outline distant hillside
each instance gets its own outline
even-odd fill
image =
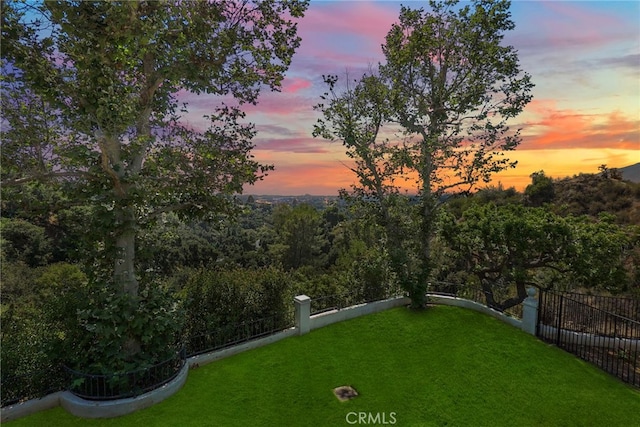
[[[553,197],[550,201],[560,213],[578,215],[589,215],[596,216],[602,212],[608,212],[615,215],[619,223],[640,225],[640,181],[627,178],[623,176],[624,181],[619,179],[603,176],[602,172],[597,174],[580,174],[570,178],[566,178],[553,181]],[[622,171],[632,168],[640,172],[640,164],[617,170]]]
[[[623,179],[631,182],[640,183],[640,163],[636,163],[636,164],[617,169],[622,173]]]

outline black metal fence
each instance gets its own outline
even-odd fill
[[[593,364],[632,385],[640,388],[640,314],[638,310],[638,299],[607,297],[545,291],[540,293],[537,333],[538,337],[563,349]]]
[[[137,396],[160,387],[174,379],[183,367],[188,357],[217,350],[253,340],[285,330],[294,326],[294,312],[293,308],[285,313],[279,313],[260,319],[224,326],[210,332],[186,338],[185,347],[166,360],[156,364],[131,371],[97,375],[78,371],[62,365],[54,366],[35,372],[19,375],[3,374],[0,381],[1,397],[1,406],[11,405],[30,399],[43,397],[53,392],[67,390],[80,397],[90,400],[110,400]]]
[[[310,309],[310,314],[313,315],[334,310],[338,310],[355,305],[365,303],[364,298],[356,292],[347,292],[349,293],[344,293],[315,297],[311,298]]]
[[[69,391],[79,397],[90,400],[108,400],[125,398],[137,396],[160,387],[174,379],[185,365],[185,358],[184,351],[180,350],[169,358],[157,364],[131,371],[101,375],[90,374],[81,372],[65,367],[70,379]]]
[[[3,371],[0,383],[1,406],[12,405],[22,401],[30,399],[41,398],[49,394],[67,389],[69,382],[68,375],[61,365],[47,367],[37,371],[23,374],[10,374]]]
[[[225,348],[274,334],[294,326],[294,313],[291,309],[288,313],[278,313],[259,319],[224,326],[208,332],[188,337],[186,341],[186,355],[189,357]]]
[[[339,310],[356,305],[379,301],[394,297],[403,295],[403,292],[397,289],[388,289],[381,292],[369,292],[358,290],[350,292],[345,292],[337,294],[315,297],[311,298],[310,314],[313,315],[334,310]]]
[[[640,299],[635,298],[595,295],[591,295],[582,293],[568,292],[556,292],[556,295],[562,295],[565,297],[592,307],[594,307],[609,313],[618,315],[636,321],[640,321]]]

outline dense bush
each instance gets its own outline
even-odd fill
[[[1,319],[2,323],[0,348],[2,380],[2,401],[7,402],[14,398],[37,397],[64,386],[59,366],[66,362],[69,356],[77,353],[78,333],[76,312],[84,305],[87,279],[77,266],[61,263],[35,269],[29,268],[23,263],[3,263],[3,289]],[[4,287],[9,289],[10,293],[4,293]]]
[[[175,286],[181,286],[179,293],[185,320],[184,339],[188,340],[192,337],[210,333],[218,329],[243,322],[250,322],[269,317],[274,318],[274,322],[285,324],[290,320],[292,307],[292,277],[278,269],[272,268],[250,270],[245,269],[219,270],[221,271],[200,269],[181,272],[173,281]],[[183,284],[175,284],[176,278],[182,280]]]
[[[175,352],[179,343],[179,332],[182,328],[183,318],[178,305],[169,291],[155,282],[141,287],[137,296],[133,297],[115,291],[111,285],[93,286],[83,307],[77,311],[78,319],[78,340],[76,351],[68,355],[67,363],[72,367],[86,373],[95,374],[107,374],[130,371],[151,366],[171,357]]]
[[[24,220],[18,219],[8,219],[4,218],[0,220],[1,246],[4,260],[11,262],[23,262],[31,267],[46,265],[49,261],[52,255],[52,249],[50,240],[46,236],[44,228],[32,224]]]

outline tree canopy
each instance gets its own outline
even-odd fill
[[[459,220],[447,215],[442,222],[441,235],[450,250],[449,257],[456,272],[464,271],[482,286],[488,305],[501,311],[521,303],[526,297],[526,286],[535,286],[539,288],[560,290],[577,288],[596,289],[613,293],[626,291],[632,279],[625,269],[625,262],[630,250],[637,244],[637,237],[611,222],[607,215],[598,219],[583,217],[561,217],[544,208],[530,208],[519,205],[498,206],[490,204],[470,206]]]
[[[517,116],[531,99],[532,82],[529,75],[521,70],[516,50],[503,44],[504,32],[515,29],[509,10],[510,2],[477,0],[461,7],[456,0],[431,1],[429,10],[402,7],[398,23],[393,24],[382,47],[386,60],[359,79],[348,81],[344,89],[340,91],[337,76],[324,76],[329,90],[316,108],[324,114],[315,127],[314,134],[330,140],[341,140],[355,163],[353,169],[360,180],[354,191],[378,199],[384,223],[388,225],[387,234],[397,249],[412,235],[418,236],[418,259],[422,264],[415,275],[406,269],[407,249],[397,253],[396,268],[416,306],[423,306],[426,281],[430,273],[430,241],[433,235],[436,210],[445,193],[468,191],[479,182],[488,182],[492,174],[516,165],[503,156],[505,152],[515,149],[520,141],[519,131],[510,129],[508,121]],[[392,219],[391,208],[402,188],[401,181],[414,183],[408,186],[419,196],[414,225],[399,235],[397,221]]]
[[[300,42],[294,20],[303,16],[307,1],[177,2],[143,2],[65,1],[30,4],[3,2],[3,70],[8,74],[2,85],[12,114],[6,117],[8,126],[3,126],[3,187],[35,180],[63,180],[74,185],[75,196],[96,207],[91,228],[103,236],[113,262],[113,277],[125,292],[136,296],[138,286],[135,271],[135,237],[137,228],[153,222],[161,212],[175,211],[184,216],[208,216],[228,207],[228,196],[242,191],[242,185],[257,181],[271,168],[254,161],[250,153],[255,129],[243,121],[242,103],[256,103],[262,88],[277,90]],[[185,98],[200,94],[218,95],[218,102],[213,101],[205,130],[181,122],[180,114],[186,110]]]

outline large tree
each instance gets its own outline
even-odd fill
[[[261,89],[278,90],[300,40],[294,19],[302,17],[309,3],[305,0],[277,1],[273,0],[219,1],[47,1],[40,3],[12,1],[2,2],[2,39],[3,97],[13,100],[12,113],[4,116],[2,144],[11,156],[3,156],[2,177],[3,198],[19,185],[36,182],[59,183],[68,199],[89,205],[91,214],[86,220],[86,238],[100,256],[88,272],[94,276],[95,290],[87,309],[79,314],[90,359],[78,363],[87,366],[111,364],[114,370],[146,355],[160,359],[169,349],[174,322],[153,307],[166,303],[153,288],[141,289],[136,272],[136,238],[139,230],[153,224],[163,213],[173,211],[184,217],[209,217],[232,209],[231,196],[242,191],[243,185],[257,181],[271,168],[257,163],[250,154],[255,127],[243,121],[242,103],[256,103]],[[207,94],[210,105],[204,126],[189,124],[179,116],[186,111],[186,99]]]
[[[3,81],[3,95],[13,99],[15,109],[3,124],[3,152],[10,147],[10,163],[3,156],[2,183],[5,189],[24,182],[62,180],[73,185],[76,196],[95,206],[95,217],[88,228],[98,230],[111,254],[113,279],[122,292],[135,297],[139,289],[135,260],[136,230],[153,222],[162,212],[174,211],[187,216],[205,216],[227,207],[228,196],[241,191],[244,184],[256,181],[270,168],[255,162],[250,154],[254,127],[243,122],[242,103],[255,103],[262,88],[277,90],[300,42],[294,20],[303,16],[308,1],[220,1],[213,2],[103,1],[52,1],[34,5],[11,1],[2,3],[3,73],[13,79]],[[187,96],[212,95],[205,129],[189,126],[179,119]]]
[[[458,221],[451,216],[442,216],[441,237],[452,252],[447,254],[448,261],[457,270],[471,277],[471,281],[479,283],[484,292],[488,305],[501,311],[521,303],[527,297],[526,286],[533,286],[543,289],[569,290],[576,288],[585,288],[616,293],[628,290],[630,278],[625,269],[625,259],[637,244],[637,237],[633,238],[633,230],[627,230],[612,223],[610,216],[604,215],[598,220],[587,217],[561,217],[544,208],[529,208],[518,205],[497,206],[490,203],[483,206],[473,206],[467,209]]]
[[[358,193],[373,196],[378,202],[389,242],[393,267],[416,307],[424,306],[427,281],[431,271],[431,248],[436,212],[445,194],[468,191],[479,182],[488,182],[493,174],[516,164],[504,157],[504,152],[515,149],[520,141],[519,132],[509,128],[508,121],[519,114],[530,100],[532,85],[529,75],[520,69],[516,49],[503,44],[504,33],[515,28],[509,12],[510,1],[477,0],[460,7],[455,0],[430,1],[430,10],[402,7],[398,23],[393,24],[382,47],[386,59],[378,67],[340,90],[336,76],[325,76],[329,89],[318,108],[323,114],[313,133],[330,140],[341,140],[356,163],[353,168],[359,178]],[[416,193],[418,197],[412,225],[392,214],[402,188]],[[407,244],[414,236],[416,244]]]

